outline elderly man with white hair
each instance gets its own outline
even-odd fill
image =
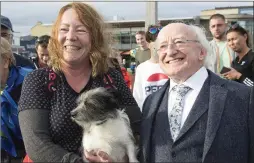
[[[141,151],[140,156],[141,162],[199,162],[208,163],[212,162],[225,163],[254,163],[254,118],[253,89],[241,84],[223,79],[218,76],[204,66],[209,48],[209,43],[202,29],[198,27],[181,23],[173,23],[164,27],[160,32],[157,39],[159,60],[159,64],[163,70],[170,78],[166,84],[158,91],[147,97],[143,106],[143,113],[141,129]]]

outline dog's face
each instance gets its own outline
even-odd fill
[[[84,124],[88,125],[94,122],[98,122],[106,120],[110,118],[115,118],[116,116],[116,111],[119,107],[117,98],[118,96],[117,92],[112,89],[106,89],[102,87],[100,87],[95,89],[85,92],[78,98],[77,102],[78,106],[73,110],[71,112],[71,116],[74,121],[81,126],[84,127]]]

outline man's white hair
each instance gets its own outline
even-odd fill
[[[208,40],[207,41],[206,32],[205,28],[200,26],[194,25],[190,24],[192,25],[189,25],[192,30],[196,33],[197,39],[207,54],[207,55],[204,61],[204,66],[208,69],[209,69],[214,72],[215,72],[215,71],[216,65],[215,67],[216,61],[216,57],[213,52],[210,44]]]

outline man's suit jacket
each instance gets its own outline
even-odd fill
[[[202,158],[202,162],[206,163],[209,162],[218,162],[230,160],[235,160],[232,162],[237,162],[254,163],[254,118],[253,89],[241,84],[223,79],[208,70],[209,77],[208,78],[210,84],[209,93],[209,101],[208,108],[205,110],[208,112],[206,129],[205,134],[205,138]],[[161,103],[166,102],[162,100],[167,91],[170,85],[170,79],[161,89],[146,98],[143,108],[140,143],[140,158],[141,162],[151,162],[151,146],[153,125],[157,111],[161,107]],[[178,135],[184,136],[192,126],[199,118],[190,116],[193,109],[193,107],[186,121],[193,118],[192,123],[186,124],[186,122]],[[184,138],[176,140],[177,141],[184,141]],[[200,101],[200,99],[196,99],[196,101]],[[179,156],[183,158],[187,156]],[[198,98],[202,98],[199,95]],[[185,131],[182,131],[183,127]],[[188,158],[184,159],[188,161]]]

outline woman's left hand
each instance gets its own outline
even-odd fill
[[[91,151],[89,152],[85,151],[85,156],[88,161],[93,163],[94,161],[94,163],[103,162],[113,162],[113,161],[109,156],[108,154],[102,151]]]
[[[88,161],[93,163],[104,162],[114,162],[112,158],[110,158],[110,156],[106,153],[102,151],[91,151],[89,152],[85,151],[85,156]],[[123,163],[124,162],[128,163],[129,161],[128,157],[126,154],[123,159]]]
[[[239,79],[240,78],[242,74],[237,71],[233,68],[229,68],[232,69],[228,72],[221,74],[227,79],[232,80]]]

